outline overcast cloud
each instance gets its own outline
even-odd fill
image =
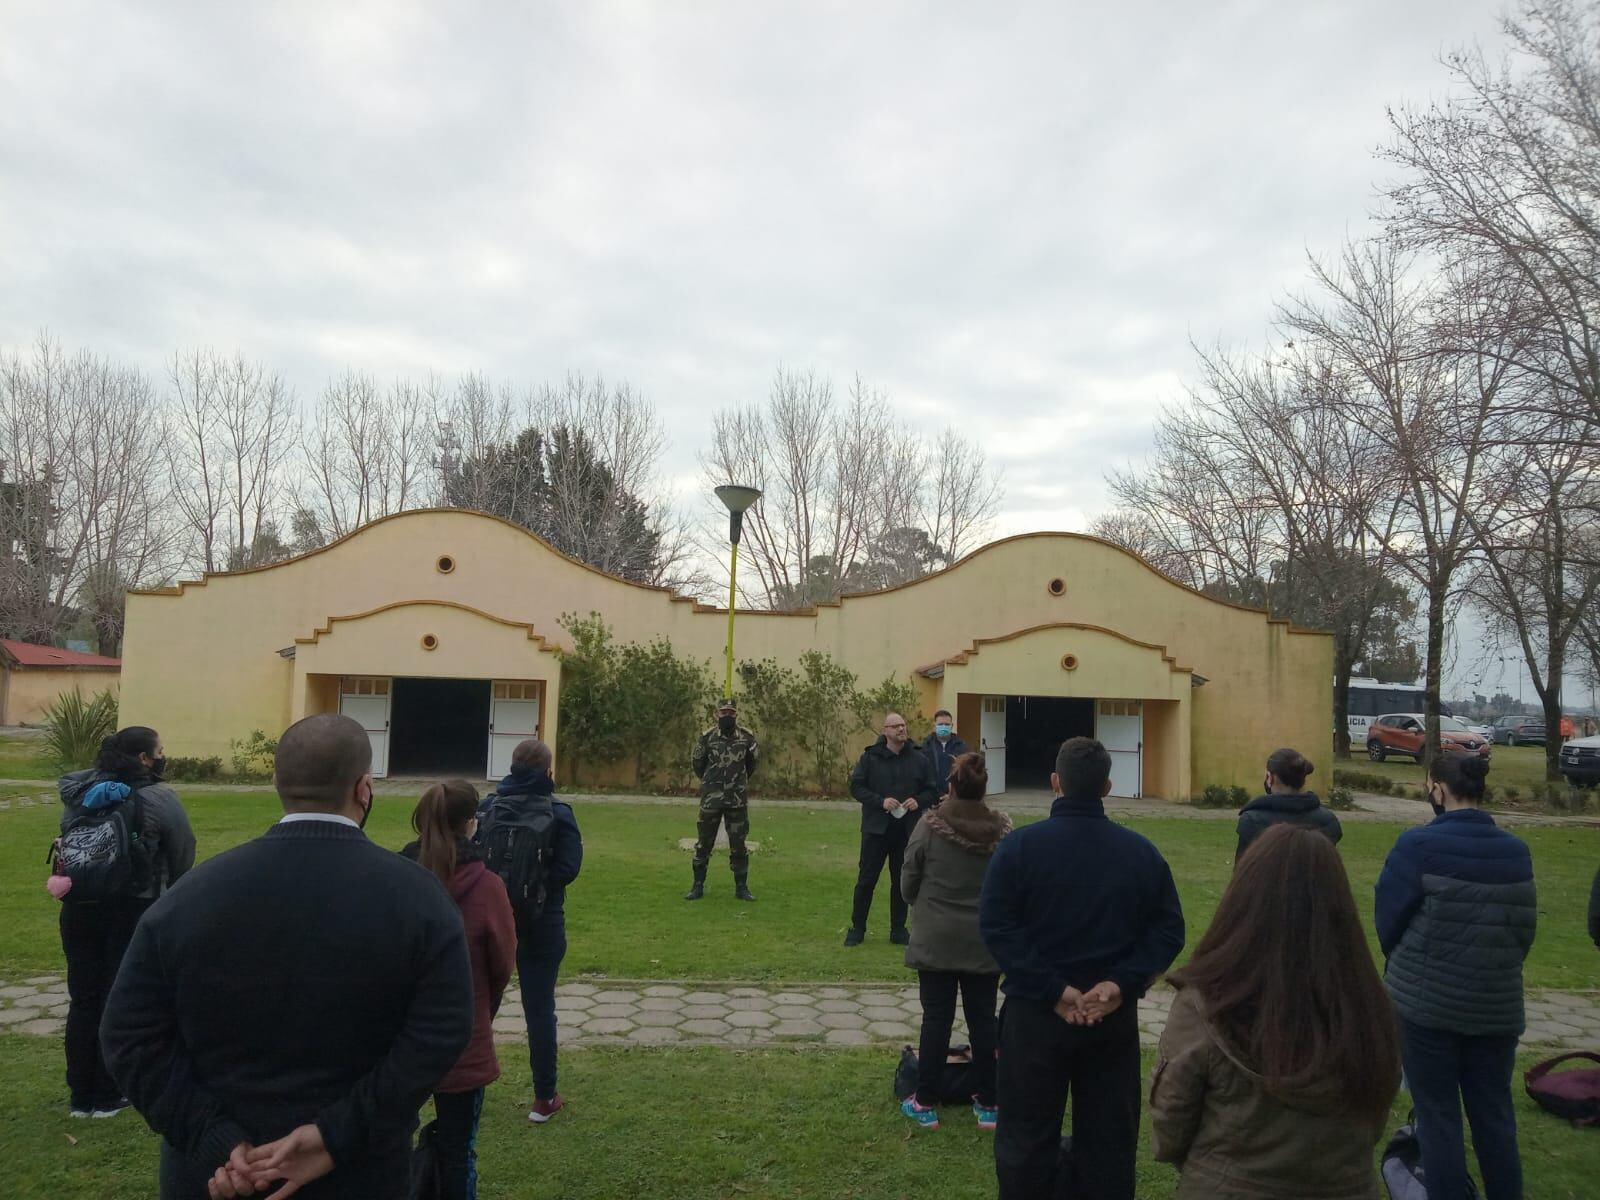
[[[631,380],[657,404],[674,435],[669,470],[687,499],[713,409],[763,396],[776,365],[817,368],[843,385],[854,371],[891,394],[898,418],[935,427],[954,420],[981,439],[1006,476],[1001,532],[1082,526],[1105,505],[1104,470],[1143,453],[1155,409],[1180,395],[1193,340],[1260,343],[1276,296],[1301,284],[1305,250],[1333,251],[1371,210],[1387,104],[1442,92],[1441,50],[1475,39],[1494,44],[1499,4],[1476,0],[978,5],[818,4],[134,4],[0,1],[0,346],[15,347],[40,330],[159,370],[174,347],[207,343],[274,363],[306,398],[344,366],[392,375],[471,370],[535,383],[578,370]]]

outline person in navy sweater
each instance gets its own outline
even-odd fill
[[[548,744],[531,738],[520,743],[513,751],[511,770],[480,808],[476,842],[487,847],[498,823],[550,820],[550,862],[543,908],[536,917],[517,911],[517,971],[527,1027],[535,1096],[527,1119],[536,1125],[548,1122],[565,1104],[557,1089],[557,1027],[555,995],[560,965],[567,948],[564,915],[565,888],[579,877],[583,855],[581,834],[572,807],[556,798],[551,770],[553,756]]]
[[[1413,1100],[1422,1161],[1430,1196],[1461,1197],[1469,1194],[1461,1111],[1465,1105],[1487,1200],[1511,1200],[1523,1194],[1511,1087],[1517,1046],[1525,1024],[1522,964],[1534,940],[1537,910],[1534,878],[1529,848],[1479,808],[1485,793],[1487,760],[1445,753],[1431,762],[1428,795],[1439,815],[1430,824],[1405,831],[1388,856],[1376,886],[1375,924],[1386,962],[1385,981],[1401,1021],[1403,1070]]]
[[[1099,741],[1074,737],[1061,746],[1052,780],[1057,796],[1048,819],[1023,827],[999,843],[985,877],[979,912],[980,934],[1004,974],[1005,1003],[1000,1018],[995,1159],[1001,1200],[1030,1200],[1055,1194],[1062,1122],[1070,1090],[1073,1112],[1072,1194],[1082,1200],[1133,1200],[1141,1099],[1141,1071],[1136,1002],[1178,955],[1186,941],[1184,919],[1170,868],[1151,841],[1107,818],[1102,801],[1110,789],[1111,757]]]

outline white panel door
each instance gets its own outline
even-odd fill
[[[991,795],[1004,793],[1006,789],[1006,696],[984,696],[982,700],[980,735],[980,746],[986,757],[986,767],[989,780],[987,790]]]
[[[1142,793],[1142,703],[1138,701],[1116,701],[1102,700],[1097,703],[1096,736],[1109,752],[1111,759],[1111,795],[1126,798],[1139,798]]]
[[[360,723],[367,733],[372,746],[372,775],[379,778],[386,776],[388,772],[390,698],[390,683],[388,679],[347,677],[341,682],[340,713]]]
[[[540,683],[533,681],[495,681],[492,686],[492,698],[488,742],[488,779],[498,779],[510,773],[513,750],[519,743],[539,736],[542,700]]]

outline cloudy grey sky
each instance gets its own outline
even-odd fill
[[[62,340],[159,367],[178,345],[233,347],[277,365],[305,398],[345,365],[379,374],[469,371],[539,382],[575,369],[634,381],[667,417],[674,441],[668,468],[687,493],[713,409],[762,396],[779,362],[884,387],[906,421],[962,424],[1005,471],[1007,497],[998,532],[1080,527],[1104,505],[1104,470],[1143,452],[1155,409],[1179,396],[1195,341],[1260,342],[1275,297],[1302,280],[1305,250],[1333,250],[1372,208],[1385,105],[1442,91],[1441,50],[1474,39],[1493,43],[1501,4],[1487,0],[1222,0],[1216,3],[858,4],[160,3],[0,0],[0,345],[14,347],[45,326]]]

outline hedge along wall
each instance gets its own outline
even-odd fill
[[[680,657],[665,638],[645,643],[619,643],[598,613],[583,616],[564,614],[562,624],[573,639],[573,650],[563,653],[559,761],[563,782],[686,792],[698,789],[690,765],[695,739],[712,723],[723,682],[709,662]],[[863,691],[852,671],[824,652],[807,651],[791,666],[768,659],[737,664],[735,685],[741,724],[753,730],[761,747],[761,764],[752,786],[752,794],[847,796],[849,773],[864,746],[877,736],[883,713],[891,708],[905,715],[915,738],[927,733],[915,684],[890,677]]]

